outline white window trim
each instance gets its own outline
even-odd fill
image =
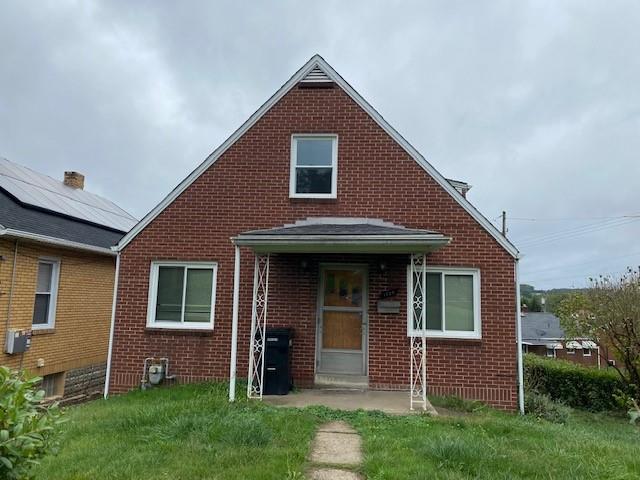
[[[338,135],[334,134],[294,134],[291,136],[290,177],[290,198],[304,198],[327,199],[333,199],[337,198],[337,180],[338,158]],[[331,166],[332,170],[331,193],[326,194],[312,193],[297,193],[296,188],[297,164],[296,166],[297,154],[297,140],[305,138],[325,138],[333,140],[332,153],[332,162]],[[312,168],[329,168],[326,166],[318,167],[306,166]]]
[[[583,348],[583,357],[588,357],[592,356],[590,348]]]
[[[549,358],[556,358],[556,352],[555,348],[553,349],[547,348],[546,351],[546,357]],[[550,356],[549,351],[552,350],[553,350],[552,354]]]
[[[473,293],[474,299],[473,303],[474,313],[474,331],[468,331],[426,330],[426,336],[433,338],[472,339],[482,339],[481,310],[481,300],[480,273],[479,269],[467,268],[449,267],[427,266],[426,273],[444,273],[441,277],[441,293],[445,296],[445,275],[471,275],[473,278]],[[421,331],[413,329],[412,312],[411,310],[412,306],[411,269],[409,265],[407,268],[407,336],[421,336]],[[441,325],[445,327],[445,310],[443,301]]]
[[[50,257],[38,257],[36,276],[36,291],[34,297],[34,310],[35,308],[35,299],[37,294],[50,294],[50,299],[47,323],[43,324],[33,324],[33,317],[31,329],[34,330],[51,329],[55,327],[55,322],[59,282],[60,262],[60,258]],[[37,292],[37,277],[40,263],[44,263],[52,265],[51,284],[51,288],[50,292]]]
[[[566,351],[568,355],[575,355],[576,351],[575,348],[567,348]]]
[[[213,330],[214,326],[216,297],[217,275],[217,262],[193,262],[171,261],[155,261],[151,263],[147,312],[147,322],[146,324],[148,328],[158,328],[178,330]],[[209,322],[184,322],[156,321],[155,316],[159,268],[164,266],[171,267],[181,266],[187,269],[213,269],[211,305],[211,312]],[[184,316],[186,281],[186,273],[183,283],[183,294],[182,317]]]

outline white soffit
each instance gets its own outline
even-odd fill
[[[0,187],[24,204],[47,210],[124,232],[128,231],[137,223],[136,219],[112,202],[82,189],[73,188],[66,185],[62,182],[1,157],[0,158]]]
[[[320,76],[320,72],[324,72],[329,81],[333,81],[345,91],[360,107],[364,109],[379,126],[388,134],[459,204],[511,255],[515,258],[520,257],[517,248],[499,232],[495,226],[485,217],[467,200],[405,139],[317,53],[303,66],[240,127],[215,150],[132,229],[121,240],[114,249],[121,250],[157,216],[185,190],[274,105],[299,82],[304,81],[313,73],[313,77]]]

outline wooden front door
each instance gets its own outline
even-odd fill
[[[318,341],[317,356],[319,373],[362,375],[366,375],[367,325],[367,269],[362,266],[340,265],[328,265],[321,268],[318,317]]]

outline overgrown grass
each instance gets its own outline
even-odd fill
[[[278,409],[257,403],[249,404],[243,400],[230,406],[226,398],[226,385],[220,384],[185,386],[132,393],[105,401],[98,401],[68,410],[69,421],[63,434],[61,454],[46,459],[36,473],[35,478],[75,480],[94,479],[244,479],[300,478],[308,451],[308,447],[317,426],[318,419],[308,412]]]
[[[306,458],[315,429],[325,421],[342,419],[352,424],[363,436],[366,460],[360,469],[369,480],[394,479],[509,479],[516,478],[551,479],[640,479],[640,428],[629,425],[625,419],[574,411],[564,425],[494,411],[486,406],[447,398],[434,400],[450,410],[461,410],[466,413],[461,417],[390,416],[377,412],[339,412],[320,407],[301,409],[281,409],[256,402],[228,405],[225,385],[198,385],[139,392],[70,409],[60,455],[47,459],[35,473],[37,479],[279,479],[299,479],[306,470]]]

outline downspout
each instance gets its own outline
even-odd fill
[[[115,319],[117,300],[119,278],[120,256],[120,251],[117,251],[114,287],[113,294],[111,318],[109,342],[107,363],[104,393],[104,399],[108,398],[110,383],[111,366],[115,324]]]
[[[18,244],[19,242],[16,238],[15,242],[13,259],[12,274],[7,309],[7,315],[5,327],[5,334],[9,335],[8,334],[9,329],[10,325],[10,321],[12,310],[12,303],[15,284],[16,274],[17,261],[18,249]]]
[[[524,380],[523,363],[522,340],[521,309],[521,298],[519,278],[519,257],[516,257],[515,264],[516,299],[516,322],[517,344],[517,363],[518,401],[519,411],[522,416],[525,412],[524,403]]]
[[[231,402],[235,401],[236,385],[237,350],[238,327],[239,307],[240,268],[240,247],[235,245],[234,277],[233,286],[232,322],[231,348],[230,367],[229,401]]]

